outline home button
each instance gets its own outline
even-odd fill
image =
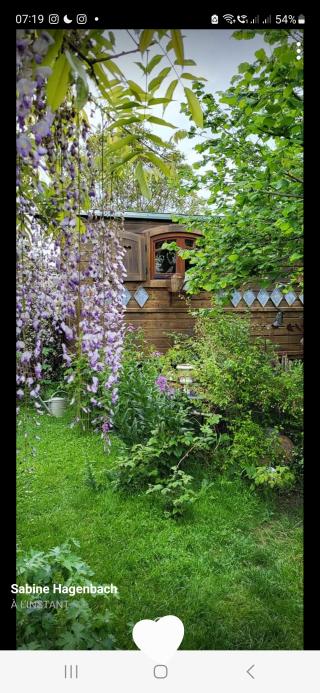
[[[166,666],[164,665],[156,665],[154,668],[154,677],[159,679],[164,678],[166,678],[168,675],[168,670]]]

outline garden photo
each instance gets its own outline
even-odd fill
[[[17,648],[21,650],[135,650],[131,629],[137,621],[175,614],[184,624],[183,650],[303,650],[303,30],[296,28],[275,30],[37,29],[19,28],[16,33],[16,200],[16,372],[17,586],[39,586],[38,592],[11,594],[17,622]]]

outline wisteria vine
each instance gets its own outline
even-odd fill
[[[124,250],[120,241],[121,225],[113,219],[98,218],[91,213],[85,225],[81,219],[81,212],[96,196],[92,155],[88,139],[90,129],[87,116],[76,111],[72,88],[60,108],[54,114],[47,105],[45,84],[52,71],[41,64],[53,39],[45,30],[38,36],[32,31],[17,31],[17,192],[18,214],[17,272],[17,397],[21,400],[28,395],[34,399],[37,408],[41,407],[41,392],[43,349],[56,331],[64,336],[63,351],[67,383],[72,391],[72,403],[76,404],[76,423],[82,422],[83,414],[92,413],[93,422],[102,426],[102,434],[107,442],[112,422],[112,408],[117,399],[117,385],[124,335],[123,305],[122,297],[125,268],[123,262]],[[48,191],[46,201],[50,214],[50,224],[42,221],[37,199],[43,199],[44,187]],[[84,161],[91,174],[89,181],[82,178],[81,169]]]

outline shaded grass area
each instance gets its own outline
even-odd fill
[[[213,484],[194,507],[193,516],[180,523],[164,518],[158,505],[148,496],[124,496],[108,488],[100,493],[93,492],[85,483],[85,464],[90,462],[98,478],[113,464],[122,447],[121,442],[114,436],[109,456],[104,452],[101,438],[92,432],[80,433],[70,428],[67,420],[42,416],[39,427],[27,411],[24,423],[18,430],[17,497],[17,542],[21,549],[47,550],[71,538],[77,539],[82,547],[77,551],[95,572],[94,581],[99,584],[113,582],[119,589],[120,601],[107,596],[107,605],[114,614],[113,631],[119,649],[134,649],[130,625],[141,619],[174,614],[182,619],[186,631],[181,649],[302,649],[302,516],[300,499],[283,503],[276,499],[266,499],[249,490],[244,482],[215,478]],[[31,456],[32,446],[36,452]]]

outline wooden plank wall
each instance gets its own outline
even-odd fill
[[[171,294],[166,287],[156,287],[147,282],[125,282],[126,286],[133,296],[138,286],[144,286],[150,297],[141,309],[132,296],[126,308],[125,319],[127,323],[143,329],[147,341],[154,345],[157,351],[165,352],[169,347],[171,342],[167,335],[168,332],[177,332],[192,335],[194,320],[188,312],[189,308],[210,307],[210,294],[203,292],[186,300],[185,296],[180,294]],[[225,312],[231,312],[239,314],[249,313],[252,321],[252,335],[271,339],[280,353],[287,353],[290,358],[302,358],[303,348],[301,341],[303,334],[303,307],[299,299],[290,307],[284,298],[276,309],[270,299],[264,308],[256,299],[250,308],[249,310],[242,299],[236,308],[231,305],[224,308]],[[279,310],[283,311],[283,325],[278,328],[271,327]]]
[[[128,281],[124,284],[133,295],[138,287],[143,286],[149,294],[149,298],[141,309],[138,304],[132,296],[126,308],[125,318],[127,323],[143,329],[147,341],[154,345],[157,350],[163,352],[169,348],[171,342],[167,335],[168,332],[177,332],[192,335],[194,320],[188,312],[189,308],[211,307],[211,294],[203,292],[186,300],[184,294],[171,294],[168,289],[169,280],[151,280],[148,272],[148,280]],[[249,310],[242,298],[236,309],[231,303],[223,309],[227,312],[233,312],[239,314],[250,313],[252,324],[252,335],[271,339],[280,353],[286,353],[291,358],[301,358],[303,354],[303,346],[301,342],[303,335],[303,306],[298,298],[290,307],[284,298],[276,308],[270,299],[263,308],[256,298]],[[125,219],[125,231],[139,236],[144,235],[148,244],[150,231],[170,231],[184,228],[171,222],[146,219]],[[278,328],[271,327],[279,310],[283,311],[283,325]],[[257,292],[260,288],[252,284],[251,289]],[[89,261],[87,256],[83,261]]]

